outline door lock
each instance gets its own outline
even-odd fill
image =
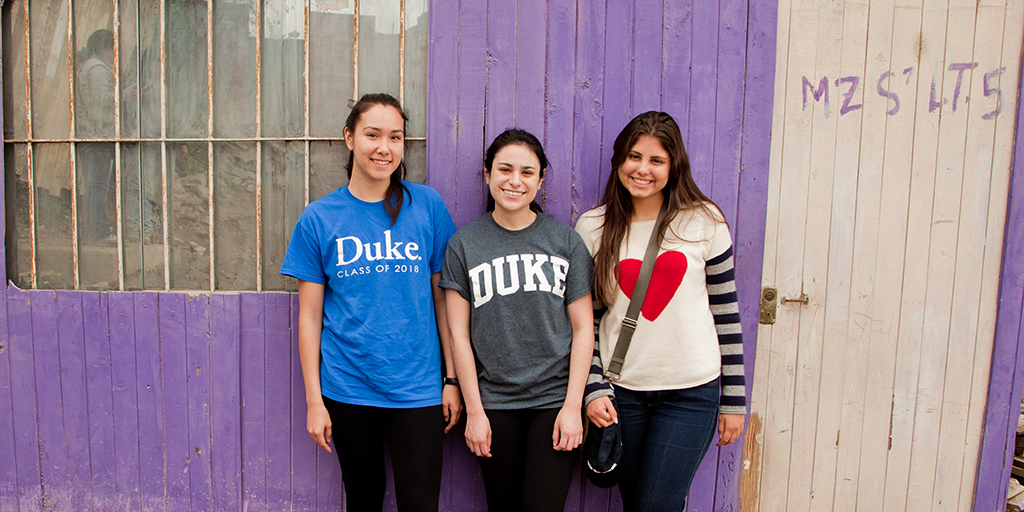
[[[776,311],[777,307],[778,291],[775,287],[766,286],[762,288],[759,312],[759,323],[769,325],[774,324],[776,320]]]

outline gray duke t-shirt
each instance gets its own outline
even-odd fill
[[[475,355],[482,405],[490,409],[561,408],[567,391],[572,330],[566,306],[591,292],[593,265],[589,252],[578,234],[562,222],[541,213],[528,228],[512,232],[498,225],[489,213],[458,231],[449,242],[442,269],[441,287],[455,290],[471,304],[470,336]]]

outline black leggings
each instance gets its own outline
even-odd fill
[[[578,463],[578,449],[567,452],[553,450],[552,432],[559,409],[525,409],[521,410],[485,410],[491,426],[490,458],[480,458],[489,512],[563,511],[574,468]]]
[[[382,511],[386,485],[383,449],[383,441],[387,441],[393,470],[397,508],[401,511],[423,511],[434,512],[438,510],[443,452],[444,423],[441,406],[406,409],[395,409],[345,404],[324,397],[324,402],[331,417],[333,437],[347,497],[347,510],[351,512],[378,512]]]

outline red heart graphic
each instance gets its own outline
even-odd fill
[[[665,309],[677,290],[687,270],[687,259],[683,253],[676,251],[667,251],[657,257],[644,302],[641,308],[642,316],[650,321],[655,321]],[[631,299],[643,261],[635,259],[627,259],[620,262],[620,273],[619,280],[620,288]]]

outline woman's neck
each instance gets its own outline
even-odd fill
[[[537,213],[528,208],[518,212],[510,212],[497,208],[492,213],[492,217],[499,226],[511,231],[518,231],[530,226],[537,218]]]
[[[358,199],[365,202],[379,202],[385,199],[390,181],[363,180],[357,178],[355,173],[353,173],[353,178],[348,185],[349,192]]]
[[[652,196],[644,198],[633,198],[633,212],[631,222],[640,222],[656,220],[663,202],[665,200],[663,194],[656,194]]]

